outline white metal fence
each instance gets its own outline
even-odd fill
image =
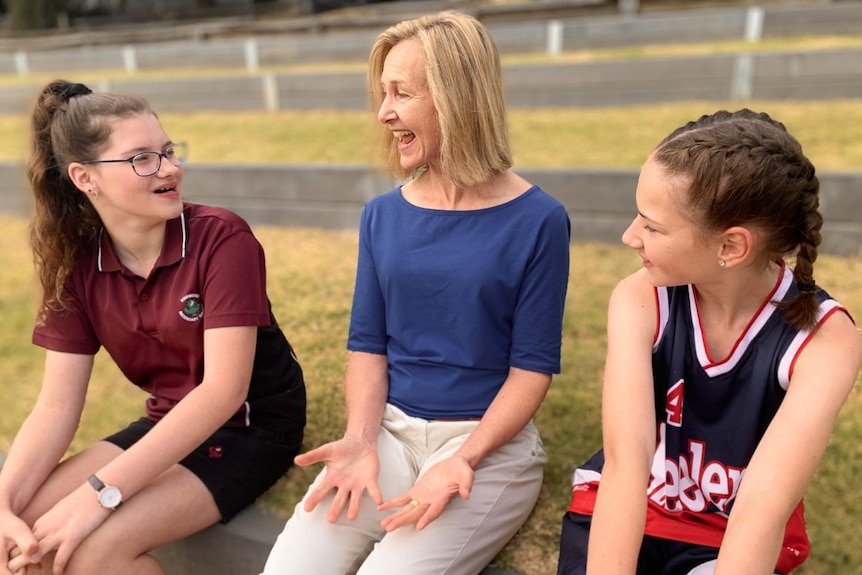
[[[125,41],[118,35],[113,45],[93,45],[85,33],[80,34],[77,47],[68,46],[61,36],[53,40],[62,46],[52,49],[49,37],[37,49],[26,49],[27,42],[6,39],[0,40],[0,74],[26,75],[80,71],[123,71],[130,74],[147,70],[229,68],[254,73],[263,68],[322,62],[364,62],[379,29],[312,33],[267,26],[267,33],[255,33],[251,27],[245,37],[209,40],[190,27],[188,39],[159,42],[134,42],[135,35],[129,32],[131,40]],[[831,4],[758,6],[570,18],[557,20],[487,23],[502,54],[539,53],[559,54],[565,51],[647,44],[682,43],[739,39],[752,42],[765,38],[813,35],[862,35],[862,2],[842,2]]]

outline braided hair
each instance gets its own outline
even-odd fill
[[[764,244],[761,255],[765,261],[783,262],[786,257],[796,257],[793,272],[799,294],[778,306],[784,308],[786,321],[798,329],[810,328],[815,324],[818,307],[815,298],[814,262],[817,258],[823,220],[819,210],[819,182],[813,165],[803,153],[801,145],[786,129],[784,125],[766,114],[744,109],[735,112],[719,111],[677,128],[658,145],[653,157],[672,174],[685,177],[691,182],[684,205],[704,233],[714,233],[736,226],[751,226]]]

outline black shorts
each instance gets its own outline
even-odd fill
[[[222,427],[179,463],[200,479],[212,495],[221,515],[221,522],[226,523],[244,508],[253,502],[280,479],[292,464],[294,457],[300,452],[303,435],[303,429],[278,433],[254,427]],[[142,418],[104,440],[125,450],[142,438],[156,424],[147,418]]]
[[[645,535],[641,547],[636,571],[636,575],[687,575],[693,568],[718,558],[718,548],[692,544]],[[563,518],[558,567],[558,575],[584,575],[586,571],[587,548],[591,517],[567,511]]]

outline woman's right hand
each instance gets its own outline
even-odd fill
[[[39,563],[41,556],[39,545],[30,527],[10,511],[0,512],[0,543],[5,561],[0,562],[0,575],[15,575],[22,572],[10,570],[8,562],[13,558],[23,554],[29,563]]]
[[[382,504],[383,498],[378,485],[379,461],[376,445],[350,436],[346,436],[339,440],[329,443],[296,457],[294,462],[300,466],[306,466],[321,462],[326,464],[326,472],[321,481],[305,500],[304,509],[309,513],[334,490],[335,494],[327,515],[327,521],[335,524],[347,504],[347,518],[352,521],[358,517],[361,500],[366,490],[376,505]]]

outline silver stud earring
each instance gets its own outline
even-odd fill
[[[723,268],[726,266],[726,261],[724,260],[719,260],[719,266]]]

